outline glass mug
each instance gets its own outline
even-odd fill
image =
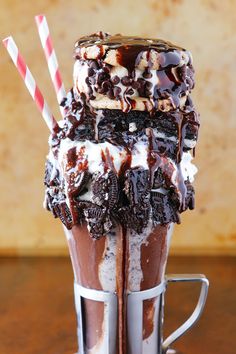
[[[138,292],[133,292],[127,295],[128,299],[127,314],[127,326],[128,340],[127,349],[128,354],[165,354],[172,344],[196,323],[202,312],[206,301],[208,290],[208,280],[204,275],[198,274],[182,274],[176,275],[167,275],[164,282],[154,288]],[[196,307],[192,314],[187,321],[171,334],[168,338],[163,341],[162,335],[164,304],[164,293],[169,282],[201,282],[201,290],[198,302]],[[74,285],[76,310],[78,321],[79,354],[87,353],[84,347],[83,318],[82,299],[87,299],[106,303],[107,309],[107,327],[105,330],[106,336],[103,354],[116,354],[117,314],[117,298],[115,294],[82,287],[76,283]],[[152,299],[155,298],[156,306],[156,315],[154,333],[151,343],[145,344],[142,339],[143,307],[142,305],[144,300]]]
[[[194,274],[164,275],[173,227],[173,223],[165,226],[160,226],[140,238],[135,234],[127,233],[123,235],[123,230],[118,228],[113,234],[105,237],[98,241],[92,240],[87,230],[86,225],[74,227],[69,231],[65,229],[75,278],[74,289],[78,328],[77,329],[79,354],[165,354],[174,342],[196,323],[202,313],[207,297],[209,283],[206,277],[200,274]],[[169,282],[201,282],[201,289],[199,299],[196,307],[189,319],[170,335],[167,339],[163,340],[164,300],[165,292]],[[125,300],[125,313],[123,325],[124,330],[120,330],[120,310],[119,295],[116,290],[116,280],[113,275],[117,269],[117,261],[121,247],[119,240],[125,237],[128,243],[129,262],[131,266],[128,271],[130,278],[130,286],[122,295]],[[150,252],[154,252],[144,271],[144,278],[153,278],[140,290],[135,284],[134,278],[139,272],[137,260],[141,257],[143,251],[146,259]],[[98,278],[99,268],[104,271],[104,261],[109,272],[105,274],[109,278],[108,287],[99,285]],[[107,258],[109,254],[113,254],[109,264]],[[105,275],[100,272],[100,279]],[[150,332],[147,337],[144,332]]]

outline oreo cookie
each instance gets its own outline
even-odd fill
[[[119,198],[119,192],[118,179],[114,171],[113,170],[109,170],[104,173],[99,172],[93,175],[91,186],[92,194],[92,202],[97,205],[107,209],[110,210],[115,206]]]
[[[88,184],[91,177],[90,173],[86,170],[81,170],[83,171],[78,171],[77,173],[69,174],[68,181],[67,180],[68,186],[68,193],[70,198],[72,198],[76,197],[81,194]]]
[[[84,213],[85,219],[87,223],[89,232],[93,238],[98,239],[106,234],[111,230],[114,228],[114,224],[111,219],[109,213],[104,209],[96,205],[90,205],[88,208],[84,209]]]
[[[150,207],[150,172],[142,168],[136,168],[130,169],[125,172],[124,187],[124,191],[127,198],[129,204],[126,208],[125,214],[127,212],[126,221],[126,225],[134,230],[139,233],[147,226],[149,221]]]
[[[54,209],[54,213],[59,217],[62,222],[66,227],[67,229],[71,229],[73,225],[71,212],[70,211],[66,203],[65,202],[61,202],[56,204],[55,205],[53,209]]]
[[[175,203],[168,192],[165,194],[155,191],[156,192],[151,192],[151,201],[153,220],[154,224],[167,224],[171,222],[178,223],[180,223],[180,221],[178,209],[178,204],[176,200],[176,203]]]
[[[124,186],[125,184],[124,190],[127,197],[129,201],[131,206],[134,207],[138,205],[143,206],[147,206],[145,205],[149,203],[150,193],[150,173],[149,171],[142,168],[137,167],[127,170],[125,173],[125,179]]]

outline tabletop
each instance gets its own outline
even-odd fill
[[[0,258],[0,354],[72,354],[76,352],[76,322],[73,298],[73,275],[69,257],[52,258]],[[203,314],[197,325],[176,342],[174,347],[180,354],[232,354],[236,352],[234,346],[234,338],[236,327],[236,257],[202,257],[194,256],[190,257],[172,256],[168,262],[167,273],[204,273],[210,281],[210,288],[207,303]],[[199,285],[190,283],[170,284],[167,290],[165,305],[165,322],[164,335],[166,336],[178,327],[188,316],[194,308],[197,301],[199,290]]]

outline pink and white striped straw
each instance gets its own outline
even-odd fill
[[[59,127],[57,122],[51,112],[48,105],[43,96],[39,88],[36,83],[34,78],[25,62],[24,58],[22,57],[14,40],[11,36],[4,39],[3,43],[7,50],[12,60],[21,76],[22,77],[29,92],[35,102],[43,117],[51,132],[54,133],[58,131]]]
[[[36,15],[35,18],[42,46],[44,51],[48,66],[52,82],[53,83],[59,105],[66,96],[66,92],[62,80],[56,55],[52,42],[50,34],[49,29],[45,15]],[[63,107],[60,106],[62,117],[64,117],[65,113]]]

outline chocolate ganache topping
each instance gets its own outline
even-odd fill
[[[61,130],[50,139],[50,150],[47,161],[45,178],[46,192],[45,205],[69,230],[74,225],[86,222],[92,238],[98,238],[109,233],[118,223],[140,234],[151,221],[154,226],[171,222],[180,223],[179,214],[187,209],[194,209],[194,191],[192,184],[196,168],[191,162],[198,135],[199,122],[197,113],[189,95],[194,85],[192,61],[190,53],[183,49],[161,40],[116,35],[112,36],[106,33],[100,32],[80,39],[75,46],[74,85],[61,104],[67,113],[60,123]]]

